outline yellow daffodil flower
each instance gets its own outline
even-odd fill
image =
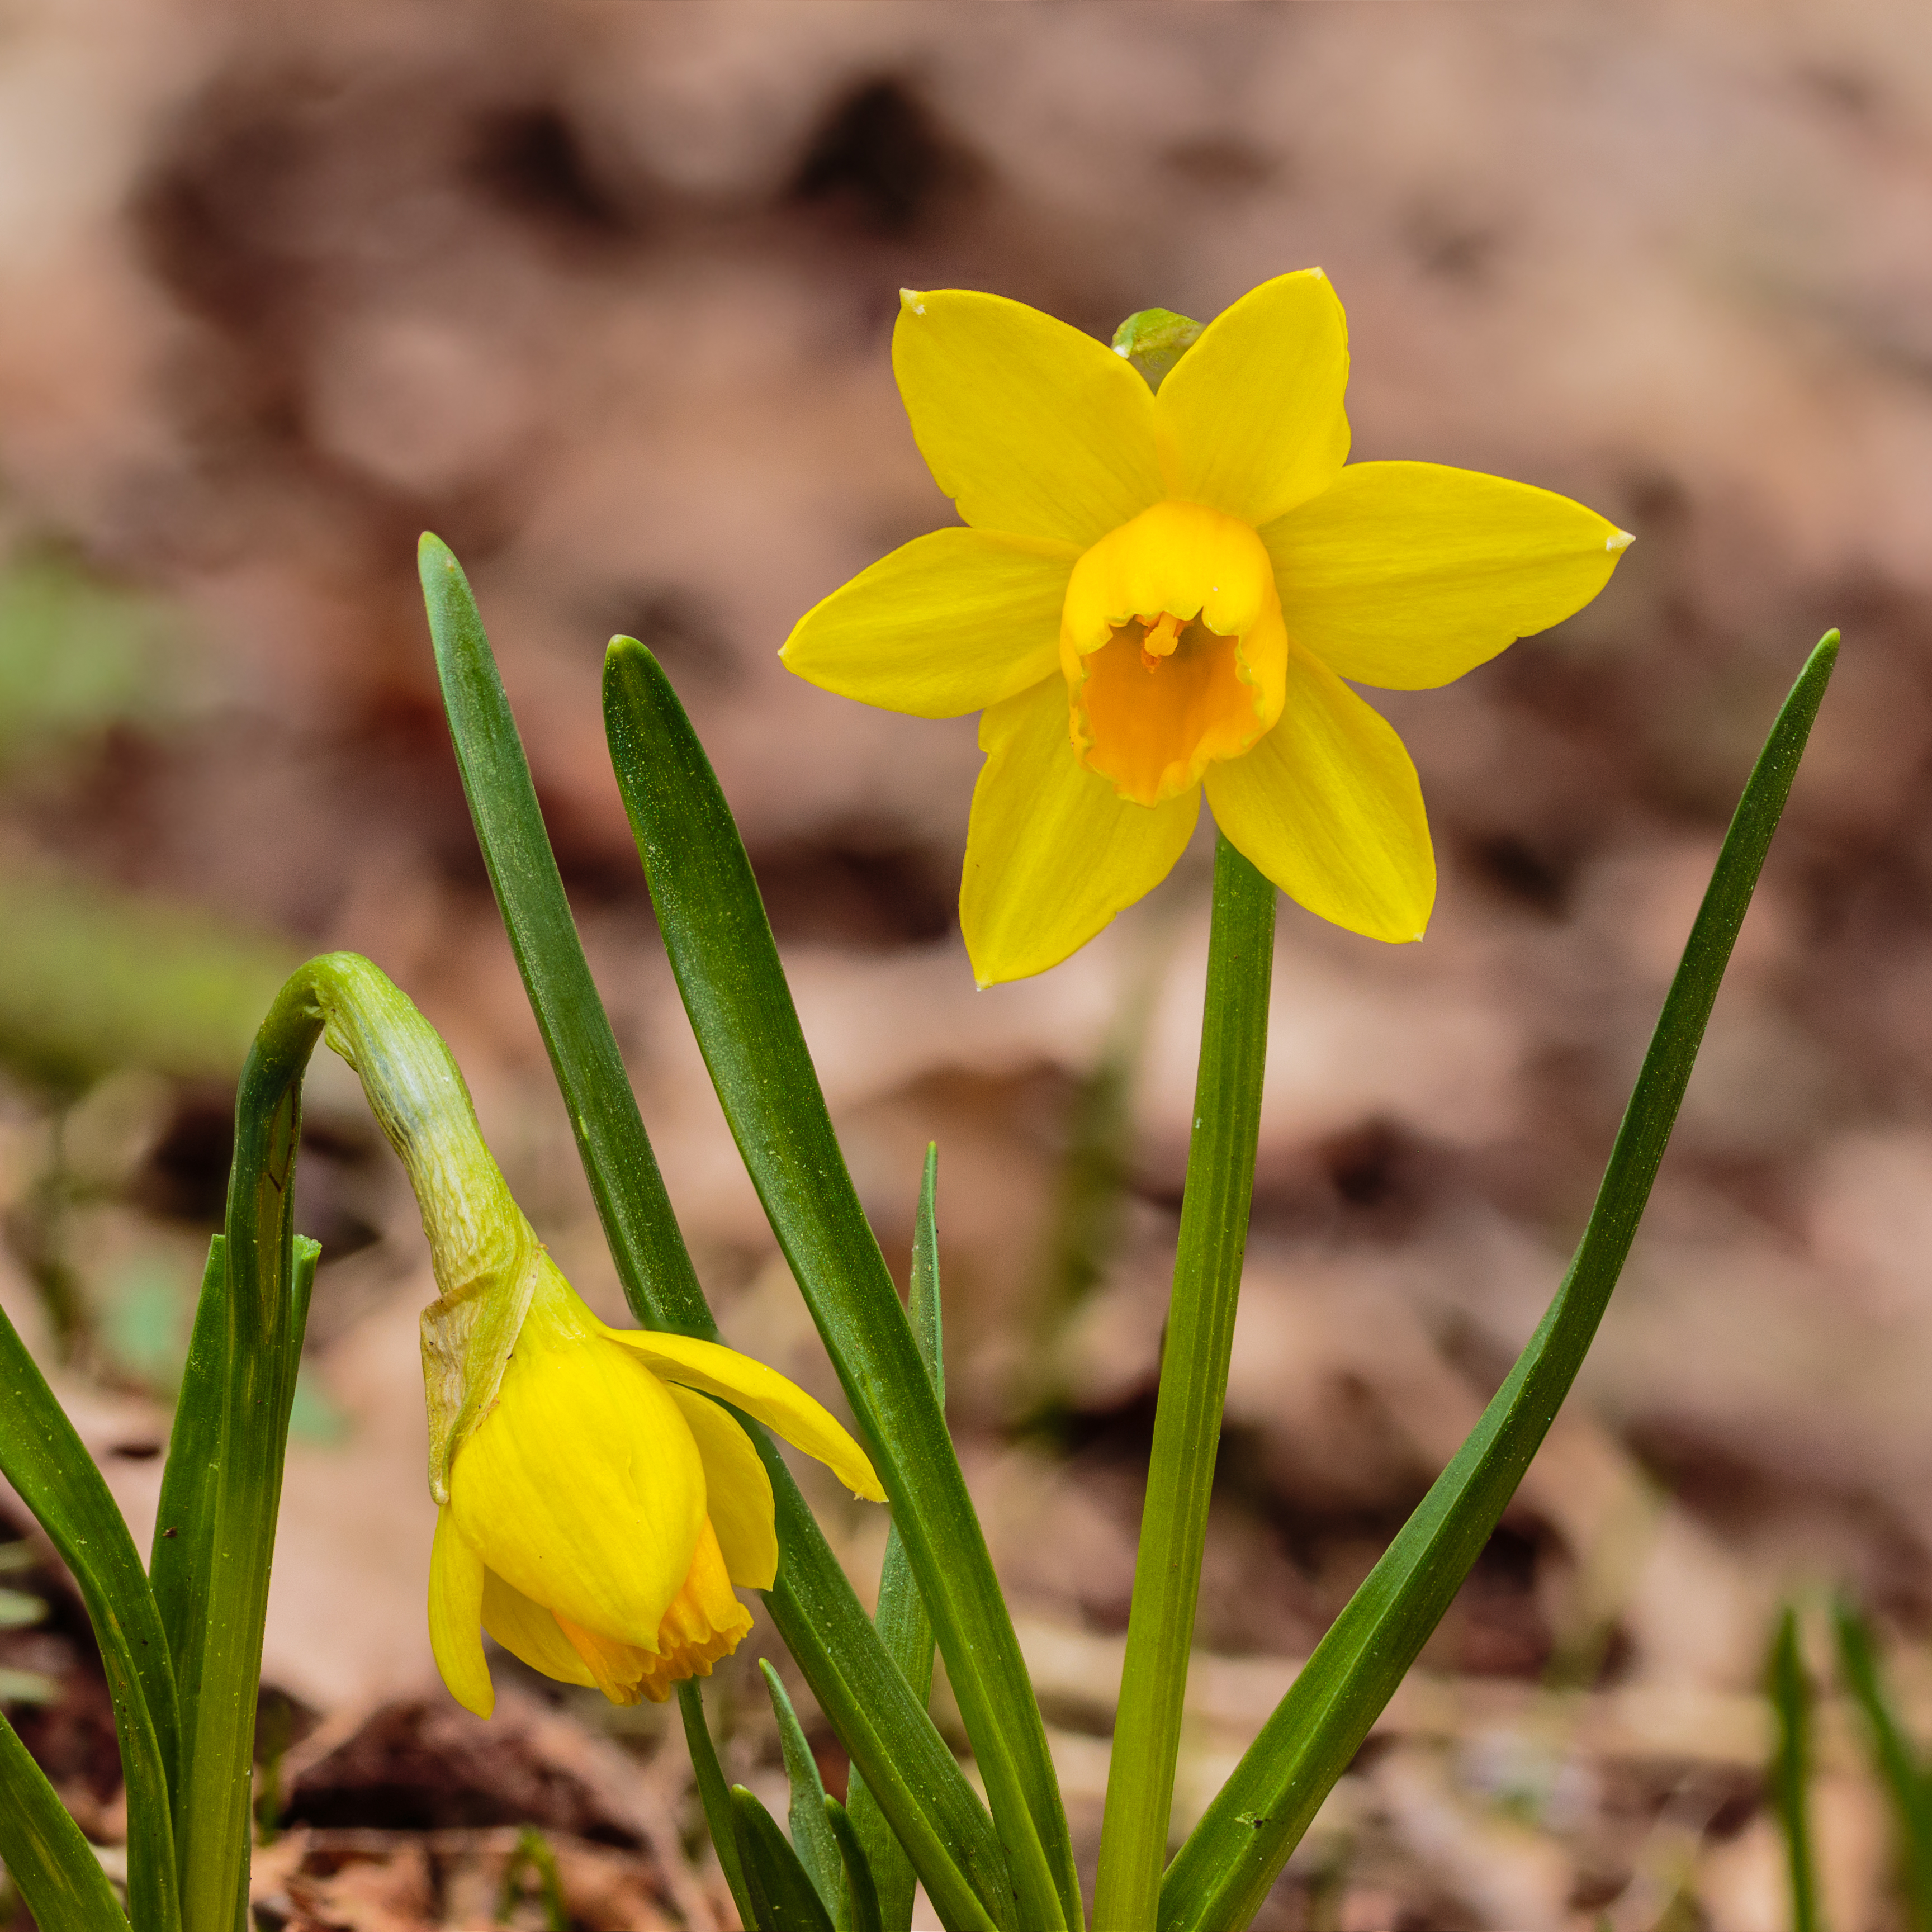
[[[730,1402],[830,1466],[859,1496],[882,1501],[883,1490],[865,1454],[822,1406],[772,1370],[719,1344],[658,1332],[613,1329],[597,1320],[544,1255],[529,1310],[504,1369],[494,1404],[456,1449],[432,1550],[429,1628],[437,1666],[453,1696],[478,1715],[490,1715],[494,1694],[479,1631],[549,1677],[598,1688],[614,1703],[664,1700],[676,1681],[709,1672],[752,1628],[733,1587],[769,1588],[778,1561],[770,1480],[745,1430],[712,1396]]]
[[[599,1688],[612,1702],[664,1701],[674,1682],[710,1670],[752,1627],[734,1588],[770,1588],[778,1564],[772,1490],[760,1454],[727,1401],[827,1466],[860,1496],[884,1501],[883,1488],[866,1454],[821,1406],[772,1369],[718,1343],[664,1333],[611,1329],[569,1287],[518,1206],[482,1137],[467,1088],[447,1047],[401,991],[366,958],[340,952],[312,962],[296,982],[314,1004],[328,1044],[356,1070],[376,1119],[404,1163],[422,1214],[439,1293],[421,1317],[431,1496],[439,1508],[430,1561],[428,1622],[435,1660],[452,1696],[481,1717],[495,1701],[482,1632],[550,1677]]]
[[[782,654],[794,671],[845,696],[927,717],[984,711],[961,898],[962,926],[981,985],[1036,973],[1064,959],[1167,874],[1192,833],[1204,788],[1220,831],[1282,891],[1335,923],[1386,941],[1420,938],[1434,902],[1435,865],[1415,769],[1394,730],[1342,681],[1406,689],[1442,685],[1577,609],[1600,590],[1630,537],[1584,506],[1536,488],[1457,469],[1403,461],[1347,464],[1346,319],[1327,278],[1313,269],[1278,278],[1250,292],[1193,338],[1187,324],[1156,389],[1119,352],[1025,305],[978,292],[905,292],[893,338],[894,368],[919,448],[965,523],[906,544],[817,605],[796,626]]]

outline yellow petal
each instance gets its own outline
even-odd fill
[[[709,1514],[730,1578],[734,1586],[761,1590],[770,1588],[776,1579],[778,1556],[772,1490],[764,1464],[742,1426],[728,1413],[705,1395],[674,1385],[668,1390],[691,1429],[704,1466]]]
[[[595,1681],[549,1610],[526,1597],[494,1572],[486,1571],[482,1598],[482,1624],[494,1640],[530,1666],[554,1679],[588,1687]]]
[[[893,342],[893,365],[916,441],[941,489],[954,499],[964,521],[980,527],[1084,547],[1166,494],[1156,449],[1153,394],[1132,366],[1095,338],[1017,302],[975,291],[904,292]]]
[[[1394,730],[1318,661],[1298,650],[1291,654],[1282,722],[1244,758],[1210,766],[1204,784],[1216,821],[1232,843],[1280,888],[1310,910],[1347,928],[1388,942],[1420,938],[1433,903],[1436,868],[1419,785],[1412,764]]]
[[[460,1534],[448,1506],[439,1508],[431,1555],[428,1606],[429,1630],[435,1661],[445,1684],[458,1702],[480,1718],[489,1718],[494,1711],[494,1688],[481,1642],[482,1609],[485,1574],[483,1562]]]
[[[974,792],[961,896],[962,925],[976,978],[982,986],[1040,972],[1063,960],[1166,876],[1184,849],[1198,812],[1198,788],[1151,808],[1120,800],[1110,781],[1079,764],[1070,736],[1068,688],[1058,677],[988,711],[981,722],[980,745],[988,756]]]
[[[673,1682],[693,1676],[710,1676],[714,1662],[731,1652],[752,1628],[752,1617],[734,1594],[720,1546],[712,1526],[707,1523],[700,1538],[688,1576],[664,1621],[657,1656],[649,1660],[641,1689],[656,1702],[668,1697]]]
[[[928,718],[955,716],[994,703],[1048,676],[1056,665],[1060,609],[1074,556],[1072,548],[982,530],[946,528],[905,544],[820,603],[800,621],[780,654],[788,668],[825,688],[863,702]]]
[[[855,1494],[874,1501],[884,1501],[884,1491],[868,1460],[848,1432],[817,1401],[766,1365],[716,1342],[661,1332],[606,1328],[605,1336],[636,1353],[656,1375],[732,1403],[771,1429],[797,1448],[826,1464]]]
[[[686,1574],[706,1510],[703,1466],[688,1425],[663,1385],[625,1350],[609,1346],[600,1333],[550,1342],[544,1324],[526,1320],[501,1384],[497,1405],[458,1450],[452,1471],[452,1510],[464,1537],[489,1567],[525,1595],[575,1622],[651,1649],[662,1616]]]
[[[1350,442],[1343,402],[1348,367],[1346,317],[1332,286],[1318,268],[1280,276],[1250,291],[1212,322],[1164,380],[1156,401],[1159,423],[1174,481],[1173,496],[1202,502],[1257,526],[1270,521],[1328,487],[1345,463]]]
[[[1586,507],[1550,491],[1480,473],[1426,464],[1386,461],[1348,466],[1328,489],[1261,532],[1272,556],[1288,634],[1343,676],[1388,688],[1418,688],[1445,684],[1515,641],[1562,620],[1596,596],[1631,538]]]
[[[667,1700],[676,1682],[695,1676],[709,1676],[716,1660],[730,1653],[753,1627],[750,1614],[734,1594],[716,1537],[708,1522],[702,1526],[690,1570],[660,1628],[655,1652],[616,1640],[559,1617],[557,1624],[600,1690],[614,1704],[634,1706],[642,1696],[658,1702]]]

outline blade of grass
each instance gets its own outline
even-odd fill
[[[930,1699],[934,1666],[934,1630],[896,1526],[889,1529],[874,1622],[880,1640],[922,1708]],[[943,1414],[945,1399],[942,1310],[936,1225],[937,1148],[928,1144],[916,1210],[908,1307],[915,1342]],[[849,1819],[874,1880],[880,1922],[878,1932],[909,1932],[916,1887],[914,1868],[862,1775],[855,1768],[848,1785]],[[841,1911],[841,1932],[866,1932],[856,1922],[856,1900],[848,1912]]]
[[[175,1679],[160,1617],[130,1534],[100,1472],[4,1313],[0,1312],[0,1468],[52,1541],[77,1583],[95,1634],[112,1706],[128,1798],[130,1908],[140,1925],[166,1932],[181,1924],[172,1792],[177,1782],[180,1736]]]
[[[1167,1870],[1160,1892],[1160,1932],[1234,1932],[1251,1918],[1330,1789],[1349,1762],[1485,1544],[1574,1379],[1618,1279],[1663,1154],[1718,988],[1836,657],[1838,633],[1821,640],[1786,700],[1744,790],[1659,1020],[1580,1245],[1548,1311],[1482,1418],[1340,1616]]]
[[[421,554],[422,579],[446,712],[476,832],[513,950],[578,1138],[579,1150],[627,1302],[644,1326],[720,1340],[672,1212],[606,1014],[582,952],[517,731],[470,587],[455,559],[436,538],[424,536]],[[948,1932],[988,1932],[1012,1924],[1012,1886],[992,1823],[925,1709],[892,1664],[769,1436],[741,1416],[771,1475],[782,1558],[779,1576],[765,1599],[783,1640],[913,1859]]]
[[[778,1725],[782,1752],[791,1792],[788,1814],[792,1846],[829,1915],[838,1910],[842,1862],[838,1844],[825,1812],[827,1795],[815,1760],[784,1684],[769,1660],[760,1658],[760,1666]]]
[[[1834,1618],[1841,1673],[1847,1688],[1863,1714],[1873,1764],[1892,1806],[1901,1878],[1914,1932],[1932,1932],[1932,1790],[1884,1681],[1870,1626],[1856,1604],[1842,1598],[1834,1606]]]
[[[832,1932],[832,1922],[803,1864],[761,1802],[743,1786],[733,1786],[730,1796],[737,1833],[739,1851],[758,1932]]]
[[[534,1827],[526,1828],[520,1835],[504,1871],[494,1923],[509,1924],[522,1896],[525,1871],[534,1871],[537,1876],[546,1932],[571,1932],[571,1922],[565,1901],[556,1857],[546,1836]]]
[[[606,656],[605,716],[613,761],[685,1007],[745,1164],[869,1446],[919,1582],[1012,1868],[1022,1920],[1034,1932],[1084,1923],[1078,1880],[1042,1722],[978,1520],[892,1282],[848,1174],[745,850],[712,767],[662,668],[636,640],[616,638]]]
[[[1810,1822],[1810,1786],[1812,1761],[1812,1688],[1801,1654],[1798,1620],[1794,1609],[1787,1604],[1780,1614],[1768,1662],[1766,1684],[1777,1718],[1777,1739],[1768,1781],[1786,1846],[1792,1932],[1818,1932],[1820,1925],[1815,1857]]]
[[[1276,899],[1274,886],[1223,837],[1217,838],[1210,938],[1188,1165],[1102,1826],[1095,1898],[1096,1932],[1132,1932],[1154,1922],[1166,1849],[1186,1679],[1249,1220],[1266,1058]]]
[[[0,1861],[39,1925],[49,1932],[128,1932],[128,1923],[94,1851],[10,1724],[0,1714]]]

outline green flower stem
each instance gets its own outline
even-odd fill
[[[232,1932],[242,1908],[250,1844],[253,1733],[272,1548],[301,1327],[297,1318],[292,1183],[300,1128],[300,1076],[324,1024],[304,969],[284,987],[258,1034],[240,1081],[224,1242],[226,1323],[217,1386],[208,1391],[216,1409],[196,1432],[210,1472],[200,1490],[200,1519],[183,1530],[182,1562],[196,1572],[200,1616],[183,1630],[176,1663],[183,1707],[184,1756],[179,1852],[183,1922],[188,1932]]]
[[[232,1932],[243,1908],[250,1843],[254,1726],[270,1572],[288,1425],[312,1274],[313,1246],[299,1256],[292,1224],[292,1182],[300,1134],[301,1082],[311,1053],[322,1036],[357,1070],[374,1113],[409,1168],[446,1295],[448,1350],[485,1368],[464,1400],[471,1406],[487,1400],[487,1366],[503,1352],[500,1296],[480,1292],[487,1277],[522,1266],[527,1229],[482,1141],[461,1076],[441,1041],[406,998],[367,960],[338,953],[309,962],[286,982],[260,1030],[241,1078],[218,1300],[199,1316],[163,1497],[164,1526],[179,1532],[158,1543],[155,1583],[176,1654],[184,1741],[179,1851],[184,1932]],[[432,1400],[432,1484],[452,1444],[438,1442]],[[452,1404],[452,1429],[469,1408]]]
[[[1217,839],[1210,940],[1192,1131],[1102,1831],[1095,1899],[1094,1932],[1144,1932],[1154,1923],[1166,1850],[1188,1664],[1250,1213],[1265,1060],[1276,910],[1276,889],[1223,838]]]

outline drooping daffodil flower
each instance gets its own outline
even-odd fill
[[[1346,318],[1326,277],[1310,269],[1258,286],[1204,328],[1160,310],[1130,319],[1114,349],[1024,304],[980,292],[905,292],[893,335],[893,365],[919,448],[965,524],[914,539],[823,600],[799,622],[782,652],[790,668],[832,692],[935,718],[981,710],[984,765],[973,800],[960,902],[964,938],[981,985],[1037,973],[1064,958],[1167,875],[1192,834],[1203,790],[1222,833],[1274,884],[1310,910],[1352,930],[1390,942],[1420,938],[1434,902],[1435,866],[1416,771],[1395,731],[1343,681],[1410,689],[1443,684],[1580,608],[1602,588],[1630,537],[1591,510],[1550,491],[1460,469],[1406,461],[1348,464]]]
[[[883,1487],[864,1451],[820,1404],[765,1364],[708,1339],[608,1327],[580,1299],[537,1238],[484,1142],[466,1087],[448,1048],[404,994],[366,958],[328,955],[303,970],[328,1044],[356,1069],[379,1124],[403,1160],[418,1204],[439,1292],[421,1316],[431,1497],[439,1507],[428,1590],[430,1646],[446,1684],[460,1703],[487,1718],[495,1701],[482,1634],[549,1677],[597,1688],[615,1703],[664,1700],[677,1681],[709,1673],[752,1627],[734,1588],[769,1589],[781,1562],[771,1483],[759,1453],[728,1402],[826,1464],[859,1496],[884,1501]]]
[[[879,1501],[884,1494],[867,1457],[820,1405],[771,1369],[721,1344],[652,1331],[614,1329],[598,1321],[544,1254],[538,1282],[491,1408],[455,1452],[432,1552],[430,1632],[440,1674],[459,1703],[488,1716],[494,1698],[478,1628],[532,1667],[555,1679],[596,1687],[619,1705],[666,1700],[676,1681],[709,1672],[752,1628],[733,1586],[766,1590],[775,1582],[778,1558],[771,1482],[745,1430],[712,1396],[734,1404],[831,1468],[856,1494]]]

